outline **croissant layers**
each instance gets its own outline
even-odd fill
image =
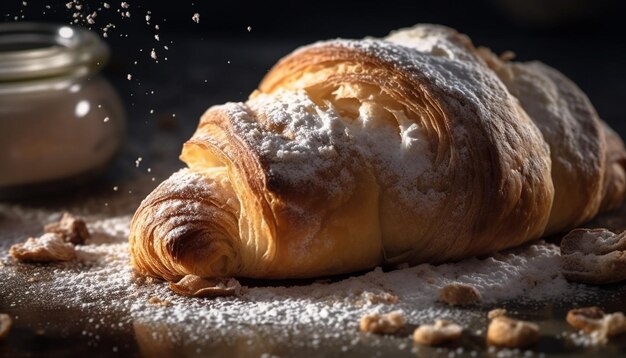
[[[141,204],[131,222],[130,246],[133,267],[140,273],[175,281],[187,274],[209,277],[293,278],[324,276],[364,270],[380,265],[439,263],[502,250],[577,226],[603,211],[621,205],[626,189],[626,154],[621,139],[599,119],[592,105],[580,89],[559,72],[543,64],[514,62],[495,56],[487,49],[474,47],[468,37],[444,26],[418,25],[379,39],[325,41],[301,48],[279,61],[245,103],[228,103],[210,108],[202,117],[194,136],[184,144],[181,159],[188,165],[158,186]]]

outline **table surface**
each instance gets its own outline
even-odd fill
[[[243,100],[275,60],[295,47],[309,41],[296,39],[271,42],[232,42],[222,39],[186,39],[181,36],[175,40],[167,63],[161,67],[136,50],[140,46],[134,42],[132,54],[139,59],[139,65],[132,65],[133,58],[112,63],[106,74],[116,86],[126,101],[129,121],[128,141],[124,151],[100,178],[65,192],[0,203],[0,239],[15,240],[20,236],[35,234],[39,228],[30,228],[2,216],[2,210],[20,210],[27,216],[39,213],[68,211],[86,215],[109,216],[130,215],[148,192],[183,164],[176,159],[181,145],[193,132],[199,116],[210,105],[230,100]],[[460,345],[440,349],[412,346],[404,334],[387,336],[363,336],[356,332],[336,341],[330,340],[311,346],[291,343],[309,340],[311,332],[296,331],[287,335],[292,341],[277,338],[276,327],[242,327],[227,339],[217,338],[201,347],[191,341],[154,342],[162,356],[259,356],[263,354],[282,356],[436,356],[470,356],[473,350],[480,356],[506,356],[527,355],[553,357],[611,356],[626,355],[626,339],[617,339],[604,346],[582,347],[558,336],[565,331],[570,331],[563,318],[571,305],[537,302],[530,304],[515,302],[501,302],[505,306],[519,312],[519,316],[541,323],[542,335],[539,343],[529,352],[490,351],[478,337],[467,335]],[[151,355],[156,353],[138,342],[135,329],[123,315],[98,317],[98,312],[90,312],[90,316],[105,323],[100,330],[82,318],[86,313],[73,307],[51,307],[24,300],[17,305],[4,299],[0,293],[0,311],[19,317],[7,339],[0,343],[0,356],[46,356],[88,355],[94,357]],[[626,310],[626,283],[592,288],[597,293],[592,301],[579,303],[603,306],[607,311]],[[626,205],[615,212],[603,215],[587,226],[626,230]],[[485,325],[484,313],[489,307],[465,309],[471,317],[470,332]],[[616,118],[617,108],[607,106],[600,112]],[[348,351],[342,351],[346,340],[361,339]],[[18,283],[1,280],[0,291]],[[115,330],[105,329],[109,325],[125,322]],[[624,133],[621,122],[614,122],[619,132]],[[133,81],[125,81],[127,72],[133,74]],[[99,336],[83,335],[85,329]],[[143,161],[136,167],[135,162],[140,156]]]

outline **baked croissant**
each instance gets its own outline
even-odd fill
[[[140,273],[175,281],[188,274],[209,277],[298,278],[332,275],[368,269],[381,265],[440,263],[510,248],[551,233],[571,228],[622,202],[626,186],[626,153],[620,138],[601,121],[586,96],[574,84],[556,70],[539,63],[515,63],[498,58],[486,49],[475,49],[468,37],[443,26],[420,25],[393,33],[384,39],[323,41],[297,50],[277,63],[246,102],[213,106],[203,115],[194,136],[184,144],[181,157],[188,167],[170,176],[143,201],[132,219],[130,241],[132,264]]]

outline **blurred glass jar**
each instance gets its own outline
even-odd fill
[[[109,58],[108,46],[95,34],[85,29],[41,23],[0,23],[0,197],[16,197],[35,193],[40,191],[69,185],[93,176],[102,170],[120,148],[125,136],[125,116],[121,101],[114,89],[99,73]]]

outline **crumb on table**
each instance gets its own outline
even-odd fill
[[[504,316],[498,316],[493,318],[489,324],[487,334],[487,342],[490,345],[506,348],[525,348],[534,344],[539,338],[539,327],[535,324],[530,322],[514,319]]]
[[[10,255],[16,260],[26,262],[36,262],[43,263],[59,261],[68,261],[73,259],[77,256],[73,245],[64,241],[60,235],[53,233],[47,233],[37,238],[30,237],[26,242],[13,245],[9,251]]]
[[[622,312],[617,312],[606,314],[601,308],[593,306],[594,307],[588,307],[573,309],[569,311],[566,317],[566,321],[573,327],[593,335],[593,341],[599,343],[604,343],[611,337],[626,333],[626,318]]]
[[[474,286],[470,285],[457,283],[453,283],[445,286],[439,290],[439,299],[443,302],[453,306],[461,306],[472,305],[478,303],[481,299],[480,293]]]
[[[148,299],[148,303],[153,305],[166,307],[171,305],[171,301],[167,300],[168,299],[163,299],[157,296],[153,296]]]
[[[367,291],[362,293],[363,298],[370,304],[395,304],[399,302],[399,297],[391,293],[387,292],[383,292],[375,293]]]
[[[501,308],[497,308],[489,311],[487,315],[489,320],[491,320],[497,317],[501,316],[505,316],[507,312],[506,309]]]
[[[359,326],[361,332],[365,332],[381,334],[389,334],[397,332],[404,327],[404,316],[401,311],[393,311],[386,314],[369,314],[362,317]]]
[[[560,245],[561,255],[561,265],[563,276],[569,281],[598,285],[614,283],[626,280],[626,231],[618,234],[605,229],[574,229],[563,238]]]
[[[12,324],[12,320],[10,316],[8,314],[0,313],[0,340],[4,339],[8,334],[11,328]]]
[[[208,297],[231,296],[240,294],[241,286],[239,282],[235,279],[207,279],[194,275],[187,275],[177,282],[170,282],[169,287],[175,293],[186,296],[199,297]]]
[[[463,331],[462,327],[450,321],[440,319],[436,320],[434,325],[421,325],[413,332],[413,340],[417,343],[432,346],[439,345],[446,342],[458,340],[461,336]]]
[[[45,225],[44,230],[47,233],[55,233],[61,236],[65,242],[69,242],[75,245],[82,245],[90,238],[90,234],[87,228],[85,221],[66,212],[63,215],[60,221],[51,223]]]

